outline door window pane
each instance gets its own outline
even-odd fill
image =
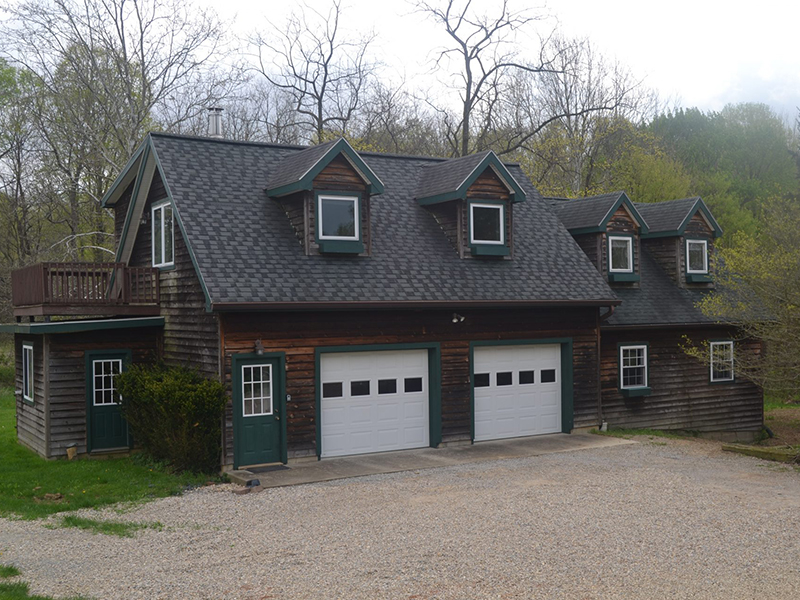
[[[119,374],[122,369],[122,359],[111,359],[109,360],[97,360],[93,361],[93,374],[94,388],[93,393],[94,401],[94,405],[116,405],[115,375]]]
[[[263,416],[273,414],[271,377],[272,373],[272,365],[242,365],[242,410],[245,417]]]

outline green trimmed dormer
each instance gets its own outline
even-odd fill
[[[370,200],[372,196],[383,193],[383,183],[366,163],[344,138],[290,153],[274,170],[266,188],[267,195],[281,204],[289,219],[306,254],[347,255],[370,256],[371,250]]]
[[[525,192],[492,150],[482,153],[445,161],[423,169],[418,182],[415,199],[432,214],[461,258],[478,257],[509,258],[513,256],[513,205],[526,200]]]

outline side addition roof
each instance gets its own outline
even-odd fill
[[[666,237],[683,235],[692,217],[699,212],[706,221],[713,232],[714,237],[720,237],[723,233],[721,228],[702,199],[698,197],[687,198],[653,203],[637,203],[636,206],[642,215],[647,219],[650,226],[650,232],[644,237]]]
[[[649,229],[649,225],[645,218],[631,201],[625,192],[618,191],[614,192],[576,199],[556,198],[552,197],[546,198],[565,227],[574,235],[604,232],[610,219],[620,207],[624,206],[631,216],[638,223],[642,233],[646,233]]]
[[[466,197],[467,190],[474,182],[487,168],[491,168],[503,183],[510,193],[512,202],[521,202],[525,200],[526,195],[519,183],[493,151],[487,151],[434,164],[423,168],[417,185],[415,197],[420,205],[430,205]]]

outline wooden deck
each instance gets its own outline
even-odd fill
[[[104,316],[113,315],[127,316],[132,315],[148,316],[160,314],[159,270],[151,267],[129,267],[122,263],[40,263],[12,272],[12,300],[15,317],[90,315]]]

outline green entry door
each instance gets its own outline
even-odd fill
[[[282,432],[279,375],[280,361],[256,357],[234,361],[233,383],[235,468],[246,466],[278,462],[282,461]]]
[[[87,447],[90,452],[131,447],[131,442],[128,427],[118,408],[115,377],[123,370],[130,361],[130,352],[121,351],[117,352],[88,352],[86,358],[87,380]]]

